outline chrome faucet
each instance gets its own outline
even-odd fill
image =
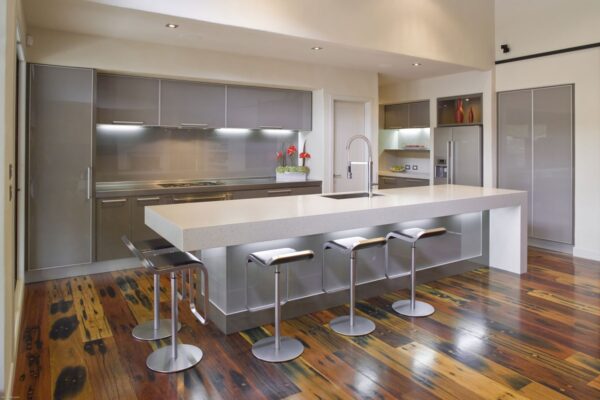
[[[371,144],[369,140],[366,136],[362,135],[354,135],[348,139],[346,146],[348,163],[347,166],[347,178],[352,180],[352,165],[355,164],[367,165],[367,192],[370,198],[373,196],[373,170],[372,151]],[[367,162],[356,162],[350,160],[350,150],[351,144],[356,140],[362,140],[366,144],[368,152],[368,158]]]

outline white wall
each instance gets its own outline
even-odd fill
[[[495,149],[496,141],[496,131],[495,108],[496,99],[494,91],[494,71],[488,71],[484,72],[472,71],[462,73],[424,79],[408,81],[380,87],[379,92],[380,104],[399,103],[430,99],[430,123],[432,127],[437,126],[437,98],[466,94],[483,93],[482,103],[483,123],[483,144],[484,164],[483,168],[484,186],[496,186],[496,153]]]
[[[322,43],[331,43],[420,57],[483,69],[491,68],[493,61],[493,35],[494,5],[493,0],[287,0],[255,0],[251,1],[227,0],[181,0],[159,1],[133,0],[91,0],[99,3],[235,26],[317,40]]]
[[[496,59],[503,59],[600,42],[600,0],[495,0],[495,23]],[[510,53],[504,54],[499,50],[502,43],[508,43],[511,48]]]
[[[224,53],[189,49],[169,46],[36,29],[32,28],[29,32],[34,38],[34,46],[28,48],[28,62],[96,68],[100,70],[127,73],[222,82],[250,84],[313,90],[313,130],[307,137],[307,151],[313,155],[308,164],[311,168],[311,179],[323,179],[325,188],[329,187],[331,174],[327,173],[326,160],[330,150],[326,139],[331,133],[330,123],[332,111],[329,107],[329,98],[339,96],[365,99],[371,101],[373,106],[371,124],[373,133],[377,128],[377,117],[378,79],[376,73],[357,71],[346,69]]]
[[[600,170],[600,48],[581,51],[498,65],[496,69],[496,91],[503,91],[566,84],[575,84],[575,184],[575,240],[574,255],[583,257],[600,260],[600,180],[597,175]]]

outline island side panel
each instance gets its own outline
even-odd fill
[[[523,274],[527,272],[527,206],[525,201],[522,201],[520,205],[511,207],[499,208],[490,210],[489,227],[489,266],[493,268],[499,269],[518,274]]]

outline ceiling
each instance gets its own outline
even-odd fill
[[[124,8],[109,6],[81,0],[24,0],[24,9],[28,25],[36,27],[84,34],[177,46],[197,50],[209,50],[288,60],[314,64],[321,64],[379,73],[380,86],[402,80],[416,79],[461,72],[469,69],[463,66],[363,48],[353,48],[337,44],[237,27],[169,16]],[[170,29],[165,27],[166,22],[180,25],[177,29]],[[320,46],[323,50],[315,51],[310,48]],[[417,68],[413,63],[421,63]]]

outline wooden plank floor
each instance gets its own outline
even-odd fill
[[[250,351],[251,343],[273,333],[273,326],[266,326],[227,336],[223,335],[212,325],[204,327],[194,320],[188,308],[180,307],[183,326],[180,336],[181,342],[198,344],[204,351],[204,358],[195,368],[179,374],[169,375],[153,373],[146,368],[145,359],[152,350],[168,344],[168,340],[155,343],[136,341],[129,333],[136,324],[151,317],[152,280],[140,270],[103,274],[27,285],[15,380],[14,396],[20,399],[255,399],[388,399],[600,399],[600,263],[530,248],[529,255],[529,273],[521,277],[485,268],[419,286],[418,296],[433,304],[437,311],[429,318],[410,319],[395,315],[389,306],[396,300],[407,296],[406,290],[359,302],[359,313],[376,321],[376,331],[369,336],[351,339],[334,334],[326,325],[329,320],[348,311],[346,305],[283,322],[282,333],[300,338],[306,346],[304,354],[294,361],[276,365],[263,363],[253,358]],[[169,294],[165,280],[161,295],[163,311],[167,316]]]

